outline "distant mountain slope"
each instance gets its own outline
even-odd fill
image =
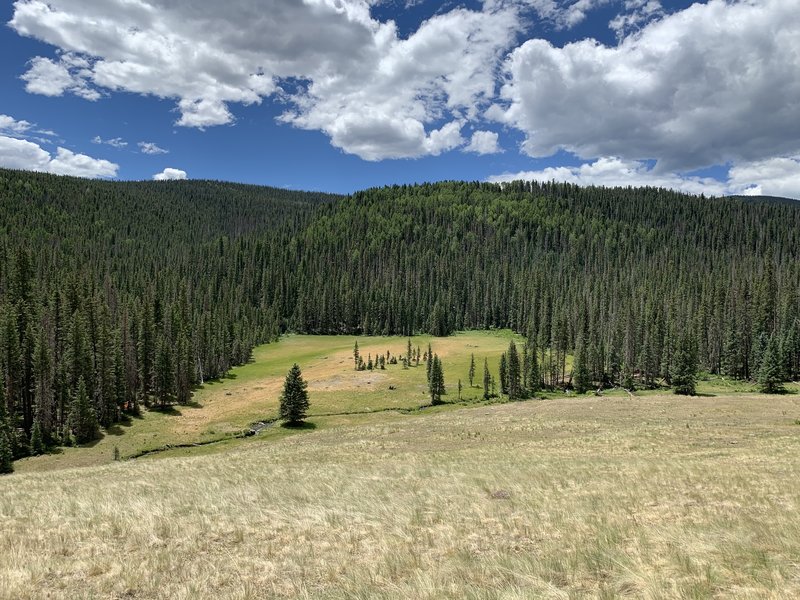
[[[775,361],[784,377],[800,377],[800,203],[706,199],[654,188],[584,188],[566,184],[449,182],[370,189],[344,197],[208,181],[109,182],[0,170],[0,375],[16,456],[26,453],[35,438],[59,443],[74,435],[73,401],[84,388],[101,425],[111,425],[123,411],[188,402],[192,386],[247,360],[254,346],[288,330],[312,333],[403,334],[426,331],[442,336],[458,329],[510,327],[529,336],[525,372],[532,373],[534,355],[541,386],[570,386],[566,355],[572,353],[592,384],[652,385],[659,378],[669,379],[677,356],[696,355],[701,368],[735,377],[755,378],[765,361]]]

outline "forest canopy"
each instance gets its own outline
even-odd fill
[[[84,442],[93,419],[106,428],[129,412],[190,402],[192,387],[248,360],[253,347],[287,331],[336,334],[448,334],[461,329],[510,328],[528,337],[525,351],[537,356],[537,386],[560,386],[567,380],[566,356],[580,350],[581,386],[616,384],[624,379],[642,386],[671,378],[675,353],[689,344],[701,369],[741,379],[796,379],[800,373],[800,329],[798,307],[800,279],[800,205],[699,197],[653,188],[583,188],[567,184],[518,182],[505,184],[451,182],[370,189],[346,197],[209,181],[107,182],[0,169],[0,427],[17,457],[53,444]]]

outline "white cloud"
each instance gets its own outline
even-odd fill
[[[168,153],[169,151],[160,147],[156,143],[148,142],[141,141],[137,144],[143,154],[155,155]]]
[[[499,136],[496,132],[486,131],[475,131],[472,136],[469,144],[464,149],[464,151],[482,155],[503,152],[499,146],[498,141]]]
[[[653,22],[615,47],[607,47],[592,40],[584,40],[558,48],[543,40],[529,40],[511,53],[506,65],[507,82],[500,93],[506,104],[488,114],[527,133],[522,149],[532,156],[548,156],[563,148],[582,157],[619,156],[628,159],[657,159],[660,171],[687,170],[731,162],[750,162],[800,151],[800,76],[797,59],[800,54],[800,0],[737,1],[711,0]]]
[[[550,167],[537,171],[526,171],[515,173],[506,173],[488,178],[491,182],[522,180],[553,181],[572,183],[585,186],[592,185],[609,187],[626,186],[649,186],[669,188],[693,194],[720,195],[726,193],[726,185],[712,178],[688,177],[673,173],[655,173],[645,162],[625,160],[615,157],[602,157],[593,162],[573,167]]]
[[[186,171],[178,169],[168,167],[161,172],[153,175],[152,179],[157,181],[172,180],[182,180],[187,179],[187,175]]]
[[[48,172],[56,174],[95,178],[115,177],[119,166],[104,159],[97,159],[83,154],[75,153],[62,147],[57,148],[55,156],[34,142],[0,135],[0,165],[7,168],[20,169]]]
[[[626,160],[615,157],[602,157],[593,162],[571,167],[549,167],[541,170],[502,174],[489,177],[487,181],[500,182],[524,180],[567,182],[585,186],[593,185],[606,187],[647,186],[667,188],[698,195],[702,193],[708,196],[735,195],[769,195],[800,199],[800,157],[777,158],[732,166],[729,170],[727,181],[721,181],[708,177],[687,176],[683,174],[659,172],[649,167],[645,162]]]
[[[96,144],[103,144],[111,146],[115,148],[120,149],[125,148],[129,143],[125,141],[119,137],[108,139],[104,139],[99,136],[95,136],[91,141]]]
[[[52,95],[122,90],[177,100],[178,125],[201,128],[234,122],[231,103],[253,104],[274,93],[290,105],[281,120],[301,128],[324,131],[335,147],[369,160],[411,157],[442,152],[461,143],[454,123],[475,118],[494,95],[497,66],[520,28],[517,6],[504,6],[484,12],[456,9],[429,19],[410,35],[401,39],[393,22],[379,22],[371,17],[369,2],[362,0],[273,0],[268,10],[250,0],[232,0],[221,4],[213,0],[193,2],[191,10],[168,0],[114,0],[75,3],[64,0],[16,0],[10,25],[19,33],[50,43],[64,52],[57,61],[37,56],[25,77],[31,92]]]
[[[90,74],[89,63],[83,59],[67,53],[62,56],[58,62],[42,57],[36,57],[31,60],[29,70],[20,77],[26,82],[26,90],[31,93],[41,94],[47,96],[61,96],[66,92],[72,93],[88,100],[96,100],[101,97],[100,93],[88,85],[86,81]]]
[[[33,125],[27,121],[23,120],[17,120],[10,116],[4,114],[0,114],[0,133],[19,135],[23,134],[29,130]]]
[[[800,156],[792,157],[775,158],[731,167],[729,174],[729,185],[734,192],[752,195],[762,195],[779,196],[800,199]]]

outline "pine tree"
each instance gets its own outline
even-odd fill
[[[429,389],[432,405],[437,405],[442,403],[441,396],[446,393],[444,383],[443,371],[441,362],[437,355],[434,355],[433,360],[429,359],[429,363],[431,364],[431,373],[429,381]]]
[[[412,345],[410,337],[407,341],[406,357],[409,364],[412,360],[412,356],[413,352]]]
[[[45,446],[39,417],[34,422],[31,433],[30,445],[32,453],[35,455],[41,455],[45,453]]]
[[[483,396],[485,400],[490,400],[490,387],[491,377],[488,365],[488,359],[485,358],[484,364],[483,385]]]
[[[462,397],[461,399],[462,389],[463,389],[461,379],[458,379],[458,400],[461,401]]]
[[[588,366],[588,358],[585,346],[585,344],[581,343],[576,354],[574,366],[574,388],[577,393],[582,394],[586,392],[591,387],[591,378]]]
[[[696,343],[693,337],[690,333],[684,333],[677,347],[673,356],[672,380],[675,394],[688,395],[692,396],[696,394],[696,381],[698,365],[697,362],[697,348]]]
[[[474,353],[472,353],[471,358],[468,376],[469,376],[469,387],[473,387],[475,372],[475,360]]]
[[[521,369],[519,357],[514,341],[512,340],[509,345],[507,364],[507,392],[510,400],[516,400],[522,397],[521,374]]]
[[[784,379],[780,356],[780,350],[777,334],[773,334],[770,338],[765,351],[762,357],[758,375],[759,390],[763,393],[778,393],[784,390],[782,383]]]
[[[505,395],[508,394],[508,376],[507,357],[506,353],[501,355],[499,366],[499,374],[501,390],[501,394]]]
[[[534,394],[538,392],[540,388],[541,375],[539,370],[539,366],[536,347],[532,347],[528,355],[528,370],[527,374],[528,390],[529,394]]]
[[[4,384],[2,369],[0,369],[0,474],[4,474],[13,472],[13,448],[11,436],[11,429],[9,423],[6,405],[5,390],[5,382]]]
[[[430,343],[429,342],[426,357],[426,371],[427,379],[430,383],[431,378],[432,362],[433,357],[432,350]]]
[[[99,433],[99,427],[95,411],[90,402],[83,377],[80,377],[78,384],[78,389],[72,400],[68,422],[70,430],[76,444],[84,444],[96,439]]]
[[[356,371],[360,370],[360,365],[361,361],[358,343],[356,339],[353,351],[354,365]]]
[[[288,425],[295,425],[301,422],[305,419],[309,406],[309,402],[307,388],[307,383],[303,380],[301,371],[299,365],[295,363],[286,376],[283,392],[280,398],[280,418],[288,423]]]

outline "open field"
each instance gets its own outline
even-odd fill
[[[800,521],[797,516],[800,493],[800,399],[792,396],[680,397],[668,395],[643,398],[565,398],[447,411],[436,415],[384,413],[379,424],[335,426],[270,442],[256,438],[220,454],[122,462],[94,468],[14,475],[0,479],[0,598],[251,598],[276,597],[345,598],[512,598],[645,597],[787,598],[800,596]]]
[[[280,393],[286,373],[294,362],[299,363],[308,382],[311,399],[310,413],[318,427],[359,421],[370,422],[370,413],[392,409],[414,409],[428,403],[425,363],[404,371],[401,365],[388,365],[385,371],[354,371],[352,354],[354,343],[358,338],[361,353],[365,358],[389,351],[395,355],[405,354],[408,337],[307,336],[291,334],[274,343],[255,348],[253,362],[233,369],[226,379],[208,382],[194,393],[192,406],[177,406],[169,412],[147,411],[126,425],[117,425],[90,447],[64,449],[55,454],[21,460],[16,463],[17,472],[26,472],[78,466],[94,466],[112,462],[116,446],[123,458],[169,444],[201,443],[223,439],[241,431],[252,423],[277,417]],[[476,386],[481,382],[484,357],[488,358],[491,370],[496,377],[499,355],[507,349],[510,339],[523,340],[508,331],[466,332],[443,338],[412,336],[412,343],[424,352],[430,342],[434,351],[443,359],[449,402],[457,398],[457,382],[461,377],[464,387],[463,398],[479,398],[483,392],[479,388],[468,389],[467,376],[471,352],[476,354]],[[272,438],[288,435],[282,428],[275,428],[260,435]],[[363,414],[352,416],[319,416],[354,412]]]

